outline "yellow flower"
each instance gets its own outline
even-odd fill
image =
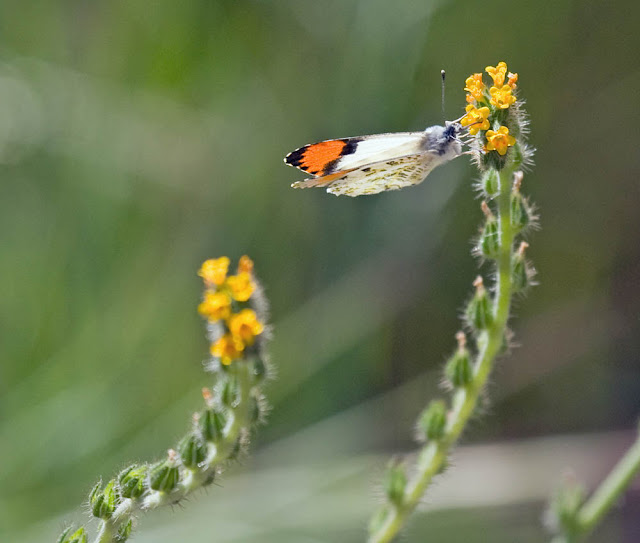
[[[234,299],[242,302],[247,301],[251,296],[255,288],[255,286],[249,273],[245,271],[237,274],[237,275],[228,277],[227,281],[227,285],[229,288]]]
[[[253,270],[254,264],[252,260],[246,255],[243,255],[240,259],[238,265],[238,273],[245,272],[251,274]]]
[[[216,320],[225,319],[230,315],[231,303],[231,299],[227,293],[221,292],[207,291],[205,293],[204,300],[198,305],[198,313],[212,321]]]
[[[505,62],[499,62],[497,66],[498,67],[488,66],[484,69],[492,78],[495,86],[500,87],[504,85],[505,77],[507,70],[507,66]]]
[[[226,334],[220,338],[211,346],[210,351],[213,356],[220,358],[221,363],[228,366],[233,360],[240,357],[244,349],[244,345],[240,339],[236,338],[229,334]]]
[[[254,343],[255,337],[262,333],[264,329],[263,325],[257,318],[255,311],[248,309],[244,309],[238,313],[231,316],[228,323],[229,329],[233,337],[240,340],[246,345],[251,345]]]
[[[488,118],[491,110],[487,107],[476,108],[474,105],[468,104],[465,109],[467,113],[459,122],[464,126],[469,126],[469,133],[473,135],[477,134],[479,130],[487,130],[490,125]]]
[[[516,101],[516,97],[512,95],[512,87],[508,85],[504,85],[500,87],[491,87],[490,90],[491,97],[490,102],[493,106],[499,109],[506,109]]]
[[[221,257],[217,259],[210,259],[205,261],[198,272],[198,275],[204,279],[205,283],[218,286],[224,283],[227,273],[230,261],[228,257]]]
[[[498,131],[488,130],[486,134],[487,143],[486,148],[487,151],[496,150],[501,156],[505,155],[509,146],[513,146],[517,140],[513,136],[509,135],[509,129],[505,126],[501,126]]]
[[[513,90],[517,87],[518,75],[517,73],[513,73],[509,72],[508,75],[508,79],[507,83]]]
[[[483,92],[485,88],[484,83],[482,79],[482,73],[474,73],[465,80],[465,86],[464,90],[468,92],[467,99],[468,102],[476,101],[480,101],[484,99]]]

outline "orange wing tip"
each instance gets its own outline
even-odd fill
[[[294,151],[285,157],[285,163],[293,166],[313,175],[320,176],[331,173],[338,159],[345,155],[354,153],[360,140],[357,138],[348,138],[346,139],[340,139],[324,141],[319,143],[307,145]]]

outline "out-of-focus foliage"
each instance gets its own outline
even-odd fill
[[[207,256],[252,254],[271,301],[279,379],[269,387],[274,410],[256,445],[257,456],[231,486],[252,506],[232,527],[207,515],[238,503],[225,488],[216,488],[171,518],[145,518],[138,539],[157,542],[188,529],[190,541],[208,541],[214,531],[233,541],[362,541],[365,520],[374,507],[371,486],[389,451],[412,448],[410,423],[437,387],[467,289],[476,272],[468,243],[481,214],[470,186],[475,172],[463,157],[439,169],[420,187],[355,200],[288,188],[300,176],[281,163],[286,152],[314,140],[378,132],[416,130],[441,122],[439,69],[447,69],[446,117],[459,118],[464,108],[463,81],[468,73],[503,59],[518,72],[532,122],[531,143],[538,148],[535,171],[525,178],[526,188],[541,209],[544,226],[529,250],[539,269],[540,287],[516,309],[518,349],[499,368],[487,413],[465,436],[468,443],[630,428],[640,410],[640,164],[637,97],[640,84],[640,9],[636,2],[539,2],[366,0],[63,2],[41,1],[0,3],[0,540],[52,541],[70,510],[76,510],[100,475],[108,478],[129,461],[162,455],[167,441],[179,436],[189,412],[198,406],[206,344],[196,309],[199,296],[198,266]],[[460,541],[482,529],[499,541],[540,541],[542,497],[519,490],[522,503],[464,514],[458,511],[417,516],[409,535],[430,534],[437,541]],[[296,521],[278,523],[263,514],[264,498],[283,510],[295,503]],[[617,525],[638,506],[637,496],[605,531],[638,534],[637,520]],[[485,499],[462,505],[495,506],[495,485],[487,485]],[[262,473],[269,450],[286,451]],[[526,465],[545,461],[538,453]]]

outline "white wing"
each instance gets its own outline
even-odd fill
[[[332,171],[346,170],[356,168],[389,159],[424,152],[426,138],[424,130],[419,132],[389,133],[351,138],[358,142],[354,153],[345,155],[339,158]]]
[[[450,160],[450,158],[431,152],[422,152],[366,164],[366,166],[294,183],[293,188],[327,187],[327,192],[336,195],[347,195],[353,197],[363,195],[376,194],[383,191],[400,189],[407,186],[419,184],[435,167]]]

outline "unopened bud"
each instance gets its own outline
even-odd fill
[[[98,482],[91,492],[89,500],[92,513],[95,517],[105,520],[111,518],[119,502],[119,496],[115,480],[110,480],[102,491],[101,487],[101,482]]]
[[[385,491],[390,502],[397,506],[401,506],[404,500],[404,494],[407,483],[407,478],[405,468],[403,464],[395,461],[392,461],[387,469],[385,485]]]
[[[131,519],[129,519],[128,522],[120,526],[116,535],[115,538],[116,543],[125,543],[129,538],[131,534],[132,530],[132,524],[133,524]]]
[[[376,534],[380,530],[387,518],[390,513],[389,505],[385,505],[378,509],[372,517],[370,521],[368,526],[370,534]]]
[[[125,498],[129,498],[134,499],[139,497],[144,493],[146,478],[148,470],[148,466],[144,465],[142,466],[134,465],[121,472],[118,478],[121,495]]]
[[[511,193],[510,212],[510,221],[512,226],[516,231],[520,231],[529,225],[531,218],[531,212],[527,202],[520,192],[515,190]]]
[[[253,374],[255,383],[257,384],[263,381],[266,376],[267,370],[266,365],[264,361],[260,356],[256,356],[253,360]]]
[[[225,406],[230,407],[236,407],[239,397],[238,386],[236,379],[234,377],[230,377],[223,384],[221,396],[222,402]]]
[[[519,249],[515,252],[512,258],[511,270],[513,289],[514,292],[525,290],[530,284],[531,282],[532,271],[525,257],[525,251],[529,244],[523,241],[520,245]]]
[[[206,442],[216,442],[220,440],[223,434],[223,431],[226,424],[226,418],[222,412],[211,409],[207,409],[202,412],[198,422],[200,431]]]
[[[497,258],[499,254],[500,244],[498,228],[498,224],[496,218],[491,211],[487,203],[483,201],[481,205],[484,215],[485,213],[486,221],[482,231],[479,243],[479,249],[481,254],[486,257],[493,259]]]
[[[251,397],[250,415],[252,424],[256,424],[260,421],[261,415],[261,409],[260,400],[254,396]]]
[[[547,522],[554,531],[559,531],[573,540],[580,532],[580,527],[578,517],[579,511],[585,499],[585,492],[583,487],[575,481],[573,477],[568,477],[565,481],[563,485],[554,496],[550,505],[550,510],[547,518]]]
[[[442,438],[445,431],[447,411],[445,402],[441,400],[433,400],[429,405],[422,413],[418,422],[419,429],[424,437],[429,440],[438,440]]]
[[[72,527],[65,529],[57,541],[57,543],[87,543],[87,538],[86,533],[84,527],[80,527],[80,528],[71,534]]]
[[[149,485],[152,490],[163,492],[171,492],[177,485],[179,481],[179,469],[177,465],[176,452],[170,449],[168,452],[168,457],[166,460],[159,462],[150,468],[149,473]]]
[[[178,445],[178,451],[183,465],[188,468],[195,468],[202,462],[205,460],[207,453],[207,448],[205,443],[201,436],[197,434],[191,434],[184,437]]]
[[[445,375],[448,381],[456,388],[464,387],[470,383],[473,379],[473,371],[469,352],[466,346],[466,338],[463,332],[459,332],[456,336],[458,343],[458,348],[445,365]]]
[[[488,328],[493,322],[493,314],[491,301],[484,287],[482,277],[478,276],[473,284],[476,288],[476,292],[466,308],[466,315],[469,322],[475,330],[483,330]]]
[[[482,188],[486,196],[490,199],[494,197],[498,194],[500,189],[499,182],[499,175],[497,171],[493,169],[488,169],[484,174],[481,180]]]

